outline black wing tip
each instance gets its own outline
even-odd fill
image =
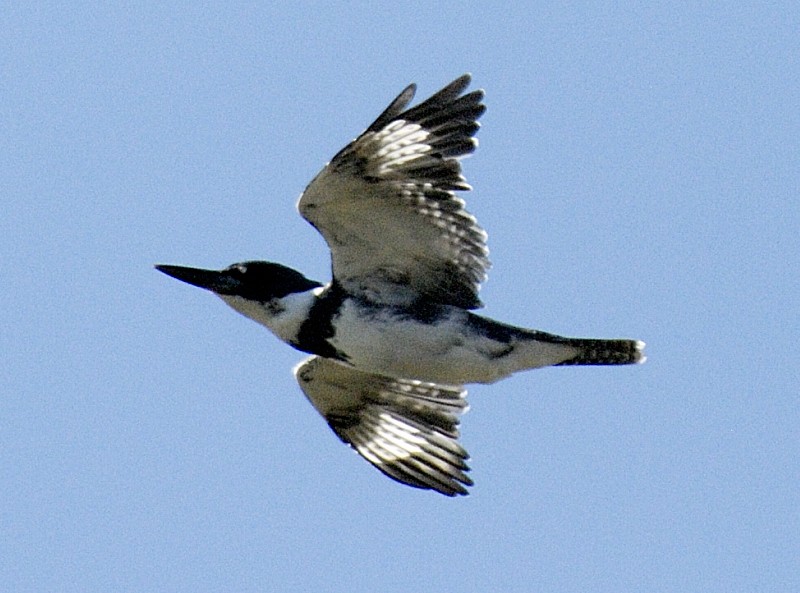
[[[366,130],[366,132],[377,132],[393,120],[405,110],[416,94],[417,84],[412,82],[401,91],[389,105],[375,120]]]
[[[399,458],[384,456],[383,445],[373,442],[371,437],[365,440],[359,437],[358,432],[363,419],[359,413],[348,412],[339,414],[327,413],[325,417],[331,429],[341,440],[384,475],[401,484],[423,490],[431,490],[450,497],[468,495],[467,487],[473,486],[473,480],[466,474],[471,470],[467,462],[469,455],[466,450],[457,443],[458,433],[457,429],[458,421],[456,416],[450,418],[450,423],[442,419],[443,426],[431,421],[427,416],[413,413],[407,409],[397,415],[407,424],[413,427],[427,427],[430,432],[425,438],[427,442],[422,445],[422,450]]]
[[[472,77],[471,73],[467,72],[455,79],[440,91],[440,93],[445,94],[445,92],[457,96],[463,93],[472,81]]]
[[[428,490],[448,497],[467,496],[471,492],[466,488],[474,486],[474,481],[462,471],[469,471],[469,467],[464,467],[458,476],[450,475],[434,476],[427,473],[423,473],[417,468],[410,466],[399,466],[375,465],[377,469],[387,477],[403,485],[422,490]]]
[[[406,86],[389,105],[365,131],[370,132],[378,131],[395,119],[402,117],[410,119],[427,112],[432,106],[441,106],[448,103],[459,106],[462,111],[459,115],[464,122],[474,122],[485,112],[486,106],[481,103],[485,94],[483,89],[477,89],[467,94],[463,94],[473,79],[471,73],[465,73],[451,82],[418,105],[410,109],[406,109],[417,92],[417,84],[413,82]],[[478,131],[475,128],[471,135]]]

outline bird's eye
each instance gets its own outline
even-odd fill
[[[239,263],[241,264],[233,264],[228,267],[225,271],[233,274],[242,275],[246,274],[247,270],[247,265]]]

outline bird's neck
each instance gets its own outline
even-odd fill
[[[290,343],[295,341],[302,325],[307,318],[312,307],[325,287],[318,287],[303,292],[293,293],[281,298],[275,298],[265,302],[249,300],[235,295],[219,295],[223,300],[236,311],[266,327],[280,339]]]

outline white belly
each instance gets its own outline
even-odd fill
[[[434,323],[424,323],[411,319],[398,319],[382,312],[366,312],[346,303],[336,321],[336,333],[329,341],[338,350],[344,353],[352,365],[363,370],[393,376],[454,385],[469,383],[491,383],[523,369],[549,365],[565,359],[575,352],[565,352],[563,346],[550,353],[553,345],[525,342],[503,343],[480,335],[466,327],[464,322],[468,314],[462,310],[453,308],[445,319]]]

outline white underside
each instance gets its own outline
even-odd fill
[[[557,364],[575,356],[579,352],[574,347],[525,339],[506,344],[480,335],[466,326],[467,312],[453,306],[447,317],[432,324],[394,316],[390,310],[382,314],[370,308],[367,312],[349,300],[344,305],[334,323],[335,333],[329,343],[345,355],[348,363],[358,369],[397,378],[414,379],[450,385],[461,385],[469,383],[493,383],[518,371]],[[233,296],[220,296],[224,301],[240,313],[262,324],[283,341],[291,343],[295,339],[317,296],[323,288],[296,294],[264,304]]]
[[[331,342],[338,350],[347,353],[350,364],[357,368],[390,376],[454,385],[470,383],[492,383],[521,370],[553,365],[571,358],[577,354],[577,350],[571,346],[526,340],[512,343],[513,348],[509,353],[509,345],[479,335],[465,329],[466,312],[453,307],[449,317],[434,325],[388,317],[363,316],[356,306],[345,304],[336,325],[337,331]]]
[[[297,336],[302,324],[308,316],[309,312],[317,297],[324,289],[318,288],[307,292],[291,294],[283,298],[265,304],[257,301],[251,301],[238,296],[220,295],[220,298],[235,310],[245,316],[263,325],[284,342],[288,342]]]

